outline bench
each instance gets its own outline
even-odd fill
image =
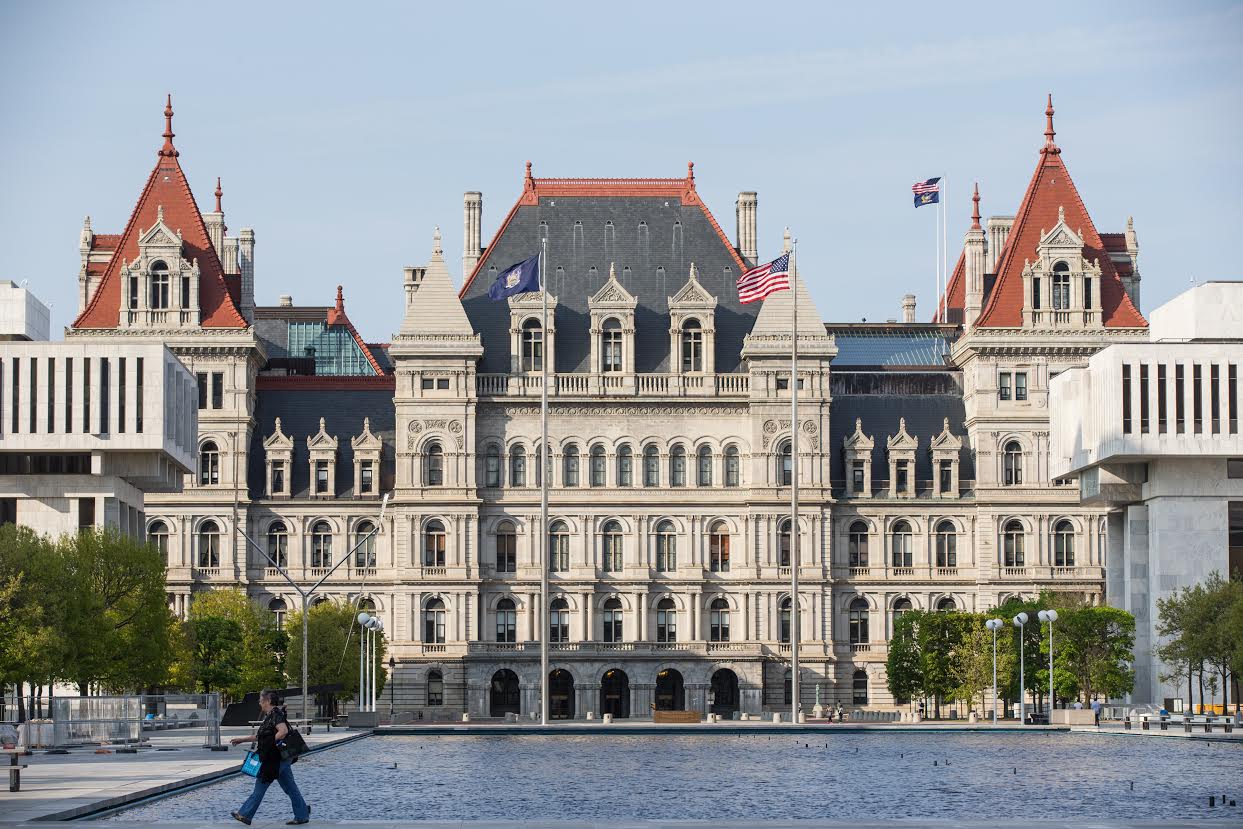
[[[653,723],[699,723],[703,719],[699,711],[665,711],[657,710],[653,712]]]
[[[10,762],[7,768],[9,775],[9,792],[20,792],[20,786],[21,770],[28,767],[28,764],[20,763],[19,758],[25,754],[25,749],[5,749],[4,752],[9,754]]]

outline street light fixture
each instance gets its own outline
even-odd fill
[[[986,626],[993,634],[993,708],[992,716],[993,724],[996,725],[998,716],[997,671],[997,632],[1003,627],[1004,623],[1002,619],[998,618],[992,618],[985,621]]]
[[[1055,704],[1053,670],[1053,624],[1058,618],[1057,610],[1051,609],[1039,611],[1038,618],[1040,622],[1047,622],[1049,626],[1048,630],[1049,638],[1049,703],[1048,707],[1049,717],[1049,722],[1051,725],[1051,713]]]
[[[389,681],[393,683],[393,687],[390,693],[390,724],[393,722],[396,691],[396,662],[394,656],[390,656],[388,661],[389,669]]]
[[[1023,638],[1025,625],[1029,620],[1028,613],[1021,612],[1012,619],[1014,626],[1020,630],[1020,726],[1025,722],[1025,686],[1024,643]]]

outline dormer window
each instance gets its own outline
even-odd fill
[[[601,368],[603,372],[621,372],[623,365],[623,350],[624,346],[623,335],[620,322],[614,318],[610,318],[605,322],[602,337],[602,349],[603,363]]]
[[[1059,262],[1054,265],[1052,281],[1052,306],[1054,310],[1066,310],[1070,308],[1070,279],[1069,266],[1064,262]]]
[[[359,494],[372,494],[374,491],[374,464],[372,460],[359,461],[359,471],[360,475]]]
[[[682,369],[683,373],[702,372],[703,368],[703,353],[704,347],[703,332],[698,320],[692,318],[686,321],[682,329]]]
[[[544,345],[543,332],[539,321],[535,319],[529,319],[522,326],[522,372],[535,372],[543,370],[544,352]]]
[[[332,497],[335,493],[335,468],[338,440],[327,433],[325,419],[321,417],[318,431],[315,435],[307,437],[307,442],[313,494],[322,497]]]
[[[152,310],[162,310],[169,308],[170,290],[170,280],[169,269],[166,263],[162,261],[156,261],[150,265],[150,282],[149,303]]]
[[[271,494],[283,494],[286,489],[286,469],[284,460],[274,460],[272,463]]]
[[[351,439],[354,456],[355,488],[356,497],[373,496],[378,492],[378,475],[382,445],[382,441],[371,432],[369,418],[364,418],[363,429],[361,434]]]
[[[329,473],[329,463],[325,460],[315,461],[315,480],[316,494],[328,494],[330,478]]]
[[[130,275],[128,282],[128,306],[130,310],[137,310],[139,306],[139,279],[137,275]]]

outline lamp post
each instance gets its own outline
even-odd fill
[[[1002,619],[998,618],[991,618],[986,621],[986,627],[993,633],[993,705],[992,720],[994,725],[996,725],[998,716],[997,673],[997,632],[1003,627],[1004,623]]]
[[[1025,625],[1029,620],[1028,614],[1024,612],[1020,612],[1012,620],[1015,627],[1020,629],[1020,726],[1025,722],[1025,676],[1024,653],[1024,643],[1023,638]]]
[[[1057,620],[1058,616],[1057,611],[1053,609],[1039,611],[1038,616],[1039,622],[1048,622],[1049,648],[1049,703],[1048,708],[1050,725],[1051,723],[1051,713],[1054,707],[1053,650],[1053,623]]]
[[[393,722],[394,716],[396,689],[396,671],[395,673],[396,664],[395,657],[390,656],[388,661],[389,669],[389,681],[393,683],[393,687],[390,692],[390,724]]]
[[[367,710],[366,704],[367,658],[368,653],[367,638],[371,616],[367,612],[363,611],[358,613],[356,618],[360,626],[359,690],[358,691],[358,709],[361,713]]]

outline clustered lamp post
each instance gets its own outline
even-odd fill
[[[1028,614],[1024,612],[1020,612],[1012,620],[1015,627],[1020,629],[1020,724],[1025,723],[1025,684],[1024,643],[1023,638],[1025,625],[1029,620]]]
[[[1051,609],[1038,611],[1038,620],[1043,623],[1048,623],[1049,647],[1049,703],[1048,708],[1050,725],[1051,723],[1051,713],[1055,705],[1053,667],[1053,624],[1058,618],[1057,610]]]
[[[360,669],[359,692],[359,711],[375,712],[375,666],[377,654],[377,634],[383,630],[384,626],[381,619],[362,611],[356,616],[362,630],[360,637]]]
[[[396,690],[396,671],[395,673],[396,664],[395,657],[391,656],[388,661],[389,669],[389,681],[393,683],[393,687],[390,692],[390,723],[392,723],[394,717]]]
[[[992,720],[994,725],[997,725],[998,713],[997,674],[997,632],[1003,627],[1004,623],[1002,619],[998,618],[991,618],[986,621],[986,627],[993,633],[993,705]]]

